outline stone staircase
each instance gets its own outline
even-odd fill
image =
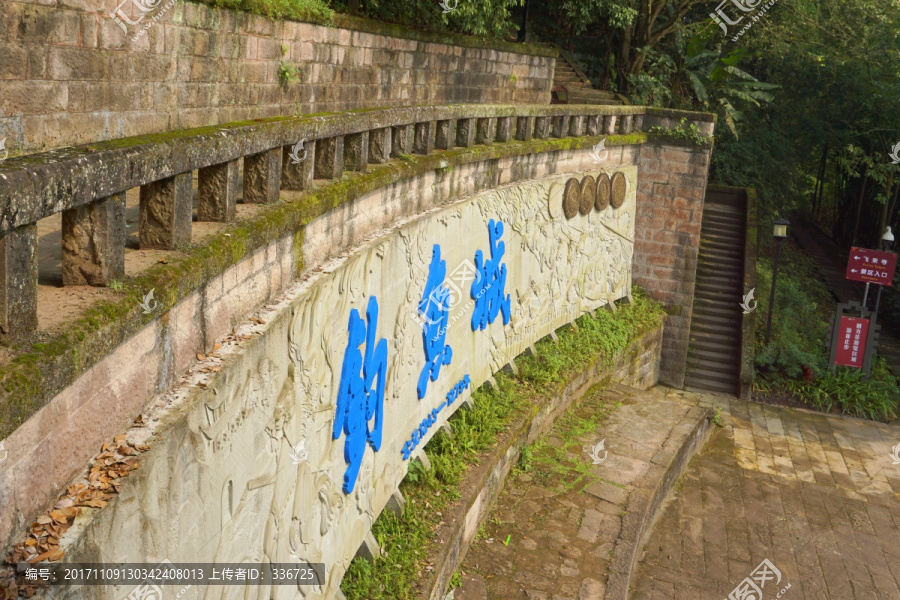
[[[623,96],[610,92],[592,89],[590,82],[584,73],[579,70],[571,56],[563,50],[559,48],[560,54],[556,62],[553,84],[553,103],[605,105],[616,105],[627,104]]]
[[[743,286],[746,220],[744,208],[725,201],[725,196],[712,192],[707,192],[703,213],[693,309],[685,381],[686,389],[718,392],[731,395],[739,395],[742,339],[741,335]]]

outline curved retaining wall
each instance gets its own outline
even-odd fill
[[[600,170],[584,164],[585,152],[577,152],[567,165],[573,174],[540,177],[556,162],[545,153],[514,160],[533,179],[474,194],[477,181],[490,177],[493,160],[467,164],[417,177],[403,187],[361,198],[343,215],[338,210],[309,225],[303,255],[320,257],[323,266],[261,311],[251,340],[224,345],[210,362],[221,370],[197,376],[167,394],[148,417],[155,426],[138,428],[129,435],[149,437],[150,450],[108,506],[82,518],[67,550],[66,562],[99,562],[110,557],[127,562],[293,562],[300,560],[325,563],[327,585],[299,588],[303,598],[334,598],[344,573],[371,526],[406,473],[408,463],[473,390],[532,343],[588,311],[628,296],[634,231],[636,167],[624,166]],[[592,202],[568,218],[563,212],[564,188],[620,172],[625,193],[607,206]],[[416,197],[415,189],[432,189],[432,210],[408,222],[397,218]],[[71,590],[61,597],[111,599],[128,593],[128,588],[95,587]],[[346,235],[356,238],[356,246],[329,260],[330,241]],[[273,587],[272,598],[296,598],[298,588]],[[187,597],[215,598],[212,588],[203,594]]]
[[[8,0],[0,13],[0,135],[11,154],[253,118],[369,107],[464,102],[549,103],[556,51],[528,44],[493,43],[466,36],[428,33],[339,14],[334,27],[289,21],[281,21],[186,0],[177,0],[166,10],[138,11],[136,1],[38,3]],[[282,66],[298,68],[297,78],[287,83],[279,76]]]

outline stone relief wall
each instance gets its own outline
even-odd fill
[[[227,356],[208,390],[167,415],[156,434],[162,439],[141,457],[143,465],[115,501],[97,513],[66,556],[72,562],[171,560],[175,562],[323,562],[328,570],[324,586],[253,588],[252,598],[333,598],[352,556],[408,469],[408,463],[468,394],[534,342],[577,316],[629,295],[634,241],[637,167],[625,165],[605,172],[593,171],[520,183],[473,195],[371,236],[352,250],[331,259],[292,288],[265,319],[264,334],[244,351]],[[55,597],[112,600],[127,596],[130,587],[95,586],[65,591]],[[182,598],[249,598],[244,588],[226,587],[189,588]]]

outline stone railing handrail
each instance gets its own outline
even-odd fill
[[[670,126],[683,116],[702,125],[702,132],[711,134],[715,116],[636,106],[551,105],[445,105],[361,110],[294,117],[276,117],[95,143],[10,159],[0,164],[0,287],[0,338],[10,338],[37,328],[37,220],[62,212],[63,285],[105,285],[124,275],[125,222],[125,191],[140,187],[140,248],[172,250],[190,244],[193,205],[192,172],[198,169],[197,221],[233,221],[241,159],[243,163],[243,203],[269,204],[278,200],[279,190],[309,190],[314,179],[338,180],[344,171],[362,171],[368,163],[383,163],[402,154],[430,154],[433,150],[521,140],[642,132],[656,125]],[[303,161],[290,159],[294,147],[302,141]]]

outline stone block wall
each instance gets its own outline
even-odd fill
[[[183,0],[176,1],[157,21],[147,16],[139,25],[119,25],[109,16],[119,5],[119,0],[39,2],[32,0],[3,0],[0,15],[0,135],[12,155],[109,139],[272,116],[389,106],[459,103],[549,103],[555,60],[554,50],[524,44],[490,43],[466,36],[430,34],[339,15],[336,27],[272,19]],[[298,79],[286,83],[280,75],[282,65],[297,68]]]
[[[637,193],[636,234],[632,281],[644,288],[657,300],[665,304],[668,314],[662,344],[662,354],[659,378],[660,382],[677,387],[683,387],[693,301],[702,216],[711,149],[658,144],[640,146],[638,165],[640,175]]]

